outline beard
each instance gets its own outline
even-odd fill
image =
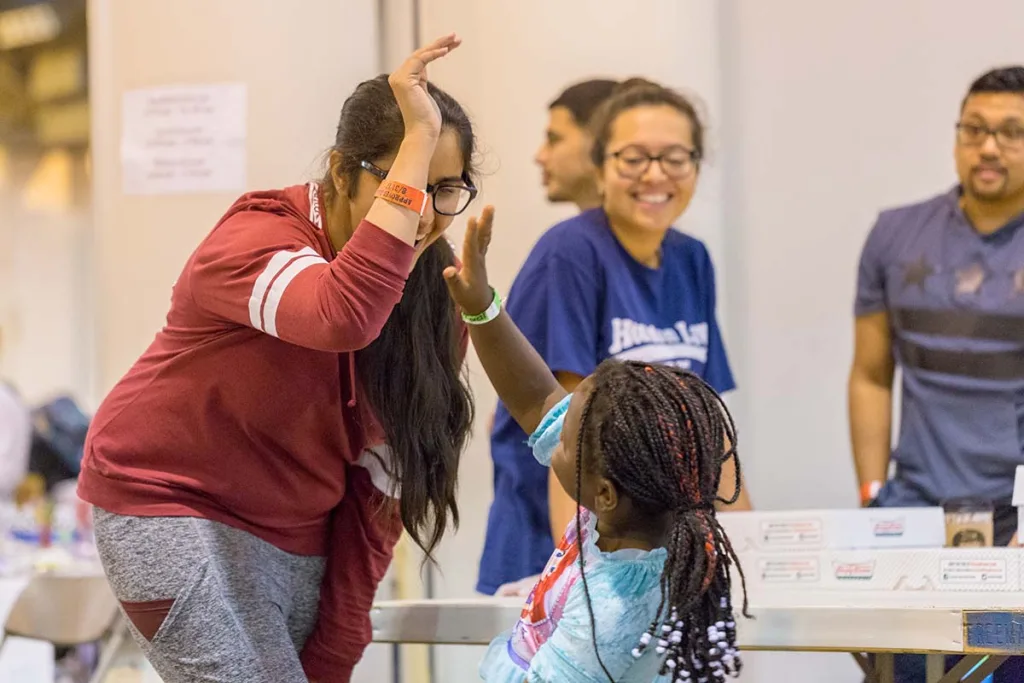
[[[1009,180],[1005,171],[997,181],[984,181],[979,178],[977,172],[972,172],[966,185],[968,192],[975,198],[982,201],[1001,201],[1009,196]]]

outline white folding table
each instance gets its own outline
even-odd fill
[[[817,592],[769,593],[750,606],[754,620],[738,619],[739,646],[745,650],[846,652],[855,655],[868,677],[882,683],[893,681],[893,654],[914,653],[929,655],[928,683],[980,683],[1011,655],[1024,654],[1024,593],[1000,593],[821,591]],[[485,645],[517,621],[524,601],[520,598],[483,598],[462,600],[382,601],[373,607],[373,637],[376,642]],[[945,674],[942,667],[945,654],[964,656],[956,668]],[[865,653],[875,654],[873,666]]]

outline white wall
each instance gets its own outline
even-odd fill
[[[756,504],[766,509],[855,506],[857,497],[846,432],[845,377],[852,351],[852,306],[858,252],[879,208],[915,201],[948,189],[953,184],[953,129],[961,97],[972,79],[992,66],[1024,61],[1021,45],[1024,5],[1018,0],[983,0],[969,5],[957,0],[921,0],[844,2],[727,0],[723,3],[722,30],[725,157],[726,260],[730,277],[728,342],[742,389],[739,395],[740,442]],[[843,655],[758,655],[756,681],[815,681],[860,682],[858,673]],[[773,665],[788,673],[769,676],[762,665]]]

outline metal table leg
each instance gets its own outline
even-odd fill
[[[875,670],[877,677],[878,683],[894,683],[894,653],[880,653],[875,655]]]
[[[89,679],[90,683],[102,683],[111,668],[115,658],[119,653],[123,643],[130,636],[127,624],[123,617],[119,614],[115,620],[109,635],[102,643],[99,660],[92,675]]]
[[[926,657],[926,683],[939,683],[942,679],[945,673],[945,664],[946,656],[943,654],[928,654]]]
[[[878,679],[874,668],[871,656],[867,654],[855,652],[851,654],[855,661],[861,669],[865,676],[863,683],[878,683]]]
[[[963,683],[982,683],[986,678],[997,670],[1008,658],[1007,656],[988,656],[981,664],[962,679]]]

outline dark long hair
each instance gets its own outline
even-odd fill
[[[716,516],[714,502],[734,503],[740,494],[740,463],[736,461],[735,494],[728,500],[717,498],[722,465],[735,456],[736,434],[732,419],[717,393],[698,376],[672,367],[611,360],[601,363],[594,375],[594,387],[582,411],[577,457],[577,501],[580,497],[583,467],[609,478],[637,509],[639,521],[670,519],[667,556],[661,580],[661,600],[655,617],[632,654],[639,658],[654,640],[659,654],[667,655],[661,673],[691,672],[694,679],[711,680],[715,672],[737,675],[741,667],[735,642],[736,631],[731,600],[730,567],[735,566],[744,584],[743,614],[747,613],[745,581],[738,559]],[[584,566],[582,577],[596,646],[596,628]],[[582,524],[578,506],[577,539]],[[596,653],[607,677],[614,681]]]
[[[450,524],[457,528],[459,520],[456,493],[460,456],[467,442],[473,420],[474,407],[467,376],[462,370],[461,323],[441,272],[456,261],[448,241],[439,239],[424,252],[407,281],[403,296],[375,341],[356,353],[357,378],[384,431],[386,442],[393,454],[392,473],[400,488],[399,515],[408,534],[429,558]],[[385,75],[360,84],[342,107],[334,149],[341,155],[340,167],[333,170],[346,178],[350,196],[354,195],[361,179],[360,161],[374,161],[396,152],[405,133],[401,113]],[[442,127],[458,134],[467,179],[472,179],[475,143],[471,123],[463,108],[449,95],[432,84],[428,87],[442,114]],[[329,180],[323,184],[328,193],[334,186]]]

